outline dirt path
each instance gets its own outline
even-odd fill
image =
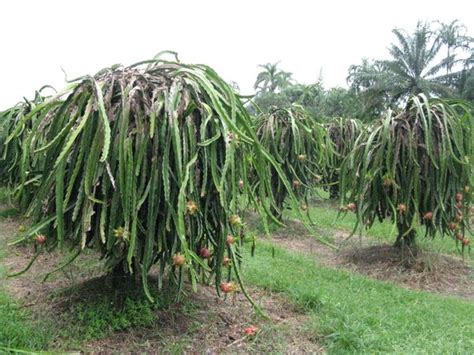
[[[414,290],[422,290],[447,295],[452,295],[474,300],[474,268],[464,263],[461,259],[446,255],[428,252],[422,252],[414,259],[408,255],[402,256],[398,249],[386,244],[379,244],[374,238],[354,236],[348,240],[350,233],[340,230],[320,231],[322,235],[329,236],[340,250],[334,251],[317,242],[315,238],[311,237],[303,224],[295,220],[287,221],[287,227],[272,234],[273,238],[270,241],[287,249],[308,254],[314,257],[320,264],[362,274],[375,279],[392,282],[406,288]]]

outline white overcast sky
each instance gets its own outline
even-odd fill
[[[116,63],[129,64],[148,58],[163,50],[173,50],[179,53],[181,61],[189,63],[204,63],[214,67],[226,80],[238,82],[243,94],[251,94],[259,64],[281,61],[281,68],[293,73],[296,80],[307,83],[315,82],[321,69],[325,87],[344,86],[348,67],[360,62],[361,58],[382,58],[386,56],[388,46],[394,39],[390,29],[396,28],[413,29],[418,20],[437,20],[448,21],[458,19],[467,26],[471,35],[474,30],[474,1],[445,0],[418,1],[414,0],[374,1],[365,0],[349,1],[336,0],[316,1],[287,0],[283,1],[235,0],[153,1],[149,0],[119,1],[94,0],[64,1],[6,0],[0,2],[0,110],[17,103],[23,96],[31,97],[35,90],[45,84],[51,84],[59,89],[64,86],[64,76],[60,68],[64,68],[70,78],[86,74],[93,74],[102,68]]]

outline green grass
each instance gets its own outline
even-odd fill
[[[474,313],[474,304],[460,299],[443,297],[423,292],[409,291],[388,283],[373,280],[347,272],[328,268],[316,264],[313,259],[275,247],[276,255],[272,259],[272,247],[265,243],[259,245],[255,258],[245,256],[244,277],[247,283],[284,294],[311,317],[307,326],[314,334],[316,340],[322,341],[328,351],[332,353],[354,352],[361,353],[395,352],[412,353],[474,353],[474,326],[471,318]]]
[[[9,218],[18,216],[19,210],[15,208],[7,208],[9,209],[5,209],[1,211],[0,212],[0,218]]]
[[[7,199],[7,198],[9,195],[10,194],[8,189],[4,187],[0,187],[0,201]]]
[[[154,310],[158,306],[149,304],[144,294],[124,296],[118,303],[112,291],[109,292],[100,292],[94,296],[86,295],[85,299],[72,303],[68,310],[62,313],[61,317],[61,321],[65,326],[64,330],[59,334],[64,346],[75,347],[86,341],[97,339],[104,338],[116,331],[122,331],[131,328],[144,328],[151,327],[157,319]]]
[[[49,342],[51,336],[47,330],[38,324],[36,326],[32,324],[28,313],[20,308],[20,305],[12,301],[8,295],[4,292],[0,290],[0,318],[1,322],[0,331],[0,354],[3,348],[36,350],[45,349]]]
[[[3,348],[37,350],[43,349],[47,346],[51,338],[49,332],[48,325],[44,324],[43,325],[32,323],[29,312],[21,308],[20,304],[12,300],[2,287],[0,287],[0,354]],[[0,265],[0,282],[5,279],[5,269]],[[0,249],[0,259],[3,253]]]

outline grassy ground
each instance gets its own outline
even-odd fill
[[[244,264],[244,274],[247,282],[270,290],[284,293],[304,311],[310,315],[310,322],[306,325],[314,334],[315,338],[322,341],[327,351],[331,353],[351,352],[370,353],[386,352],[419,353],[472,353],[474,349],[474,326],[472,322],[474,311],[474,304],[460,299],[443,297],[421,292],[409,291],[388,283],[373,280],[346,272],[332,269],[317,264],[312,259],[297,253],[285,251],[269,244],[260,244],[255,258],[247,257]],[[272,248],[276,251],[272,258]]]
[[[36,350],[45,349],[49,342],[51,335],[42,327],[37,324],[32,323],[30,316],[27,312],[23,311],[18,304],[12,301],[9,295],[2,291],[0,291],[0,319],[2,324],[0,328],[0,354],[5,348],[18,349],[38,349]]]
[[[261,331],[245,350],[257,352],[282,352],[292,347],[288,342],[289,334],[297,329],[296,338],[323,345],[327,353],[474,353],[473,325],[474,303],[468,300],[408,290],[386,282],[374,280],[357,274],[320,265],[314,259],[295,250],[285,250],[262,240],[258,246],[256,256],[251,258],[245,250],[243,273],[246,283],[253,289],[257,300],[262,300],[260,292],[274,292],[294,306],[301,314],[292,325],[272,321],[259,323]],[[45,301],[49,303],[83,294],[92,297],[83,297],[62,306],[61,311],[55,315],[56,322],[48,322],[16,301],[0,287],[0,347],[41,350],[53,348],[62,350],[85,349],[92,351],[96,343],[109,337],[118,343],[135,329],[146,335],[144,339],[135,337],[135,342],[142,342],[139,349],[143,350],[148,339],[157,338],[161,350],[176,353],[183,352],[204,341],[200,329],[207,326],[197,317],[210,306],[209,299],[204,298],[199,302],[191,301],[182,303],[178,309],[172,306],[169,299],[162,299],[155,305],[149,305],[139,293],[125,298],[119,313],[114,305],[114,299],[111,293],[94,294],[83,284],[71,287],[63,287]],[[334,229],[350,231],[355,217],[349,214],[336,220],[337,213],[328,205],[318,204],[309,212],[328,237]],[[394,232],[390,224],[377,224],[366,235],[385,243],[394,241]],[[440,240],[430,246],[447,253],[457,253],[452,240]],[[0,234],[11,233],[5,226],[7,216],[15,213],[4,211],[0,216]],[[210,312],[206,317],[218,328],[223,314]],[[243,309],[228,304],[229,318],[239,316]],[[90,259],[86,259],[78,263],[89,269]],[[0,280],[4,280],[5,272],[0,266]],[[0,243],[11,236],[0,235]],[[244,320],[260,322],[252,316]],[[162,335],[174,328],[170,337]],[[209,328],[204,333],[217,331]],[[96,287],[103,288],[101,280]],[[0,253],[4,246],[0,244]]]

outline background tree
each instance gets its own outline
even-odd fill
[[[298,83],[288,86],[282,91],[287,97],[290,102],[293,103],[304,106],[309,106],[314,105],[315,101],[320,101],[320,98],[323,96],[324,90],[322,82],[319,81],[315,83],[306,85]]]
[[[260,113],[267,113],[279,108],[284,108],[290,106],[291,102],[289,98],[283,93],[276,93],[267,92],[261,93],[256,95],[253,101],[254,105],[248,105],[248,109],[251,114],[257,115]]]
[[[474,68],[471,63],[470,67],[462,71],[460,77],[458,90],[461,97],[469,101],[474,102]]]
[[[414,32],[410,34],[403,30],[395,29],[391,32],[396,36],[398,43],[392,43],[389,49],[392,59],[383,62],[389,74],[389,79],[387,82],[391,87],[390,93],[394,100],[405,99],[411,95],[416,95],[423,93],[428,96],[449,96],[451,92],[448,87],[444,85],[440,79],[440,71],[452,61],[451,57],[438,61],[438,55],[443,43],[437,33],[431,30],[429,24],[419,22]]]
[[[259,65],[263,70],[257,74],[257,78],[254,87],[255,90],[266,93],[267,92],[274,93],[286,87],[291,84],[292,80],[292,73],[283,71],[278,68],[278,62],[276,63],[268,63],[263,65]]]
[[[315,118],[323,121],[332,117],[357,117],[362,116],[363,109],[360,100],[352,91],[342,88],[333,88],[326,91],[321,80],[318,80],[314,83],[310,84],[292,83],[288,85],[279,92],[260,92],[254,97],[254,102],[261,112],[269,112],[278,108],[286,108],[293,104],[299,105],[303,108]],[[257,112],[253,107],[249,107],[253,114]]]
[[[344,88],[336,87],[325,91],[324,94],[321,106],[321,116],[327,119],[343,117],[348,118],[354,118],[363,117],[363,112],[364,108],[361,104],[361,100],[351,91]],[[312,112],[310,108],[310,112]]]
[[[360,109],[357,116],[362,120],[372,120],[380,116],[390,103],[390,87],[389,83],[390,79],[387,69],[382,61],[373,61],[363,58],[361,64],[357,65],[350,65],[347,79],[352,93],[356,98],[360,105]]]
[[[264,70],[258,74],[255,87],[258,91],[254,101],[260,110],[251,110],[254,114],[258,111],[267,112],[277,108],[284,108],[297,103],[313,116],[320,120],[338,117],[354,118],[367,122],[378,118],[388,109],[396,109],[406,104],[410,96],[422,93],[430,97],[460,97],[472,101],[474,97],[474,72],[473,68],[474,56],[472,45],[472,38],[468,36],[466,27],[456,20],[449,23],[419,23],[411,33],[401,29],[392,30],[396,40],[390,45],[388,53],[389,58],[370,60],[365,58],[358,64],[350,66],[347,79],[349,90],[342,88],[325,89],[321,77],[313,83],[303,84],[291,80],[291,73],[278,69],[278,63],[269,63],[259,66]]]
[[[258,73],[254,87],[254,88],[258,92],[254,98],[254,105],[248,105],[248,109],[251,114],[258,114],[262,112],[269,112],[275,109],[289,106],[292,103],[290,99],[286,94],[282,92],[285,88],[292,87],[291,73],[283,71],[278,68],[278,62],[276,63],[269,63],[258,66],[264,70]]]
[[[387,107],[396,108],[399,104],[407,101],[408,97],[422,93],[430,97],[470,97],[472,60],[472,38],[466,35],[466,28],[456,20],[448,24],[440,23],[438,29],[432,27],[433,23],[418,23],[412,34],[400,29],[393,29],[396,40],[389,48],[390,59],[370,61],[363,58],[361,65],[353,65],[349,68],[348,83],[355,94],[361,99],[364,114],[370,117],[377,117]]]
[[[438,22],[440,27],[438,31],[439,38],[444,46],[446,51],[446,54],[444,62],[447,76],[451,73],[454,66],[460,59],[458,58],[460,54],[458,51],[459,49],[463,52],[470,49],[470,46],[472,42],[472,38],[466,35],[467,29],[464,25],[459,23],[459,20],[454,20],[449,23]]]
[[[418,23],[414,32],[410,34],[403,30],[395,29],[391,32],[396,36],[398,43],[392,43],[389,49],[389,52],[392,58],[382,62],[387,71],[388,77],[386,84],[390,85],[390,93],[392,97],[392,101],[396,101],[400,99],[406,99],[408,96],[423,93],[428,96],[434,95],[439,96],[446,96],[451,94],[450,90],[441,82],[439,74],[442,69],[451,61],[451,58],[446,58],[438,62],[438,54],[442,46],[442,42],[440,38],[436,33],[432,31],[427,23]]]

